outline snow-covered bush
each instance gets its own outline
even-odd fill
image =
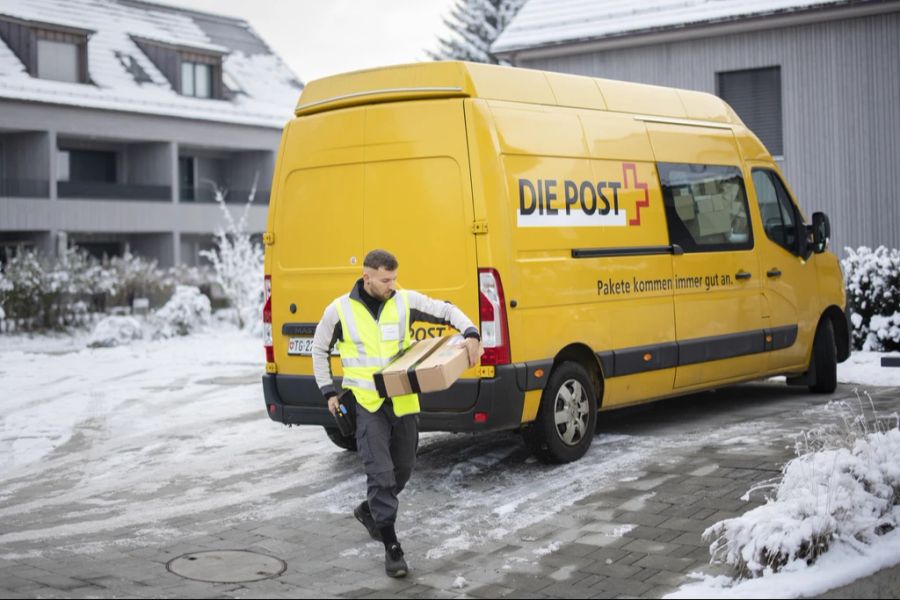
[[[108,298],[109,306],[124,306],[131,307],[135,297],[149,298],[151,307],[161,306],[172,295],[174,287],[166,278],[165,273],[158,268],[156,260],[149,259],[126,252],[122,256],[109,259],[109,267],[113,271],[116,283],[115,292]]]
[[[4,274],[3,264],[0,264],[0,320],[6,319],[6,314],[4,309],[4,305],[10,292],[14,290],[13,284]]]
[[[113,313],[129,315],[135,297],[149,298],[151,307],[160,307],[170,299],[178,284],[187,284],[201,287],[209,291],[213,284],[212,270],[208,267],[174,267],[164,271],[157,268],[156,262],[126,252],[124,256],[100,261],[77,247],[68,248],[59,258],[52,258],[30,249],[23,249],[0,266],[0,318],[11,320],[12,329],[42,329],[63,328],[83,324],[91,313]]]
[[[735,567],[741,577],[756,577],[781,570],[789,565],[811,564],[837,540],[853,545],[871,543],[876,537],[897,528],[899,512],[894,509],[900,502],[900,433],[896,413],[889,419],[876,419],[870,424],[860,403],[859,409],[852,409],[844,403],[832,403],[827,407],[838,414],[840,425],[803,435],[797,446],[798,456],[785,465],[780,482],[771,486],[776,492],[765,504],[739,517],[718,522],[704,532],[704,538],[711,541],[711,562],[722,563]]]
[[[201,255],[210,260],[215,274],[214,280],[221,286],[231,306],[235,308],[239,326],[261,332],[262,322],[262,309],[264,301],[263,272],[263,262],[264,254],[261,245],[253,241],[247,229],[247,218],[255,195],[256,183],[254,182],[251,192],[240,219],[235,220],[225,203],[225,192],[221,189],[216,189],[216,199],[224,218],[225,226],[218,229],[215,236],[216,249],[212,251],[201,251]]]
[[[900,312],[896,312],[890,316],[876,315],[872,316],[868,326],[869,332],[866,341],[864,345],[864,349],[882,350],[889,351],[900,350]]]
[[[72,247],[65,252],[55,264],[55,269],[58,273],[63,274],[67,284],[65,299],[65,308],[66,312],[85,313],[91,311],[102,311],[106,304],[105,299],[116,291],[117,283],[114,271],[76,247]]]
[[[180,264],[169,268],[165,274],[164,281],[173,288],[177,285],[185,285],[197,287],[203,291],[204,288],[209,288],[214,279],[214,274],[209,266],[205,265],[197,266],[192,266]]]
[[[891,333],[890,325],[879,319],[879,328],[872,328],[873,318],[878,316],[893,319],[896,314],[900,312],[900,250],[886,248],[881,246],[873,251],[865,246],[857,249],[845,248],[847,256],[842,262],[847,284],[849,309],[853,326],[853,344],[856,349],[883,351],[900,350],[900,333]],[[883,334],[877,333],[884,328]]]
[[[94,328],[88,340],[87,345],[94,348],[101,347],[112,347],[125,344],[143,337],[143,330],[139,321],[132,317],[126,316],[109,316],[98,322]]]
[[[153,315],[153,322],[157,329],[156,337],[167,338],[186,335],[199,329],[210,322],[211,308],[209,299],[196,287],[179,285],[171,299]]]
[[[5,318],[17,320],[25,329],[62,328],[72,324],[72,320],[84,315],[92,309],[98,310],[104,296],[113,292],[115,288],[115,280],[111,271],[79,249],[71,247],[57,259],[51,259],[33,250],[23,250],[9,259],[3,270],[3,280],[0,284],[0,300],[4,305]]]
[[[24,250],[8,260],[4,268],[4,274],[7,290],[4,296],[4,308],[8,318],[21,319],[31,321],[39,317],[43,303],[41,299],[45,287],[46,271],[45,266],[36,253],[30,250]]]

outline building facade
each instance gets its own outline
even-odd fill
[[[199,250],[211,247],[213,233],[224,224],[214,191],[224,189],[231,210],[237,213],[255,189],[248,220],[251,232],[264,231],[270,184],[282,127],[290,119],[303,85],[243,20],[131,0],[0,0],[0,253],[15,252],[24,245],[51,254],[74,244],[97,256],[122,254],[125,250],[159,260],[160,266],[197,263]]]
[[[900,249],[900,203],[895,199],[896,172],[900,162],[900,1],[850,1],[774,0],[763,3],[716,0],[584,3],[573,0],[530,0],[491,48],[494,52],[517,66],[712,92],[727,100],[777,159],[807,218],[815,211],[826,211],[832,222],[832,249],[840,254],[844,246],[886,246]]]

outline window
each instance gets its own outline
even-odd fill
[[[213,89],[212,80],[212,65],[192,62],[188,61],[181,62],[181,80],[182,94],[188,96],[193,96],[203,98],[211,98]]]
[[[764,169],[754,169],[752,173],[753,182],[760,208],[760,212],[767,237],[787,250],[795,254],[800,255],[799,245],[798,226],[801,220],[786,189],[778,176],[772,171]]]
[[[223,98],[225,92],[222,80],[222,61],[225,54],[217,51],[169,44],[132,35],[131,38],[149,60],[154,64],[170,83],[174,91],[185,96],[203,98]]]
[[[55,41],[44,39],[37,39],[37,74],[38,78],[70,82],[80,82],[79,69],[79,47],[73,43]]]
[[[22,63],[30,76],[52,80],[77,83],[90,83],[87,67],[88,38],[95,32],[90,30],[64,25],[17,19],[0,15],[0,38]]]
[[[109,151],[81,150],[64,150],[60,149],[58,153],[58,181],[116,183],[116,153]]]
[[[773,156],[783,156],[782,121],[782,108],[780,66],[758,69],[717,73],[717,85],[718,95],[732,107],[744,122],[760,139]]]
[[[195,182],[195,171],[194,158],[181,156],[179,159],[179,171],[180,199],[183,201],[193,201],[196,199],[194,186]]]
[[[662,188],[671,244],[678,244],[686,252],[701,252],[750,249],[754,246],[743,179],[739,168],[731,166],[718,166],[691,164],[657,163]]]

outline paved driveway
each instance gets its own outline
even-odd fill
[[[773,382],[745,385],[601,415],[598,434],[587,457],[574,464],[550,468],[532,460],[515,434],[468,435],[424,434],[414,477],[403,496],[398,531],[413,572],[406,580],[392,581],[383,574],[383,551],[353,518],[350,510],[362,498],[363,480],[355,455],[332,447],[318,428],[285,428],[266,420],[256,372],[244,366],[195,382],[176,373],[154,386],[159,399],[201,383],[206,395],[243,403],[242,409],[220,420],[199,420],[191,427],[149,423],[129,438],[111,418],[84,419],[70,439],[39,462],[3,475],[0,497],[0,593],[8,597],[260,597],[498,597],[657,597],[677,587],[689,572],[708,567],[708,550],[699,533],[715,521],[742,513],[762,501],[761,495],[740,499],[754,484],[777,477],[801,431],[835,422],[826,402],[840,398],[856,403],[854,388],[842,385],[834,396],[816,396]],[[167,570],[169,561],[187,553],[244,549],[281,559],[287,568],[277,577],[246,583],[211,583],[186,579]],[[871,388],[876,408],[891,412],[900,404],[900,388]]]

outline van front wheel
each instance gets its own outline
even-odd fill
[[[833,325],[830,319],[824,318],[819,324],[815,335],[812,353],[811,364],[815,379],[815,383],[808,386],[811,392],[829,394],[834,392],[837,386],[837,352]]]
[[[587,451],[593,438],[597,415],[597,401],[591,378],[580,364],[573,362],[565,362],[558,366],[551,375],[543,393],[536,421],[522,433],[526,444],[534,455],[544,463],[568,463],[581,458]]]

